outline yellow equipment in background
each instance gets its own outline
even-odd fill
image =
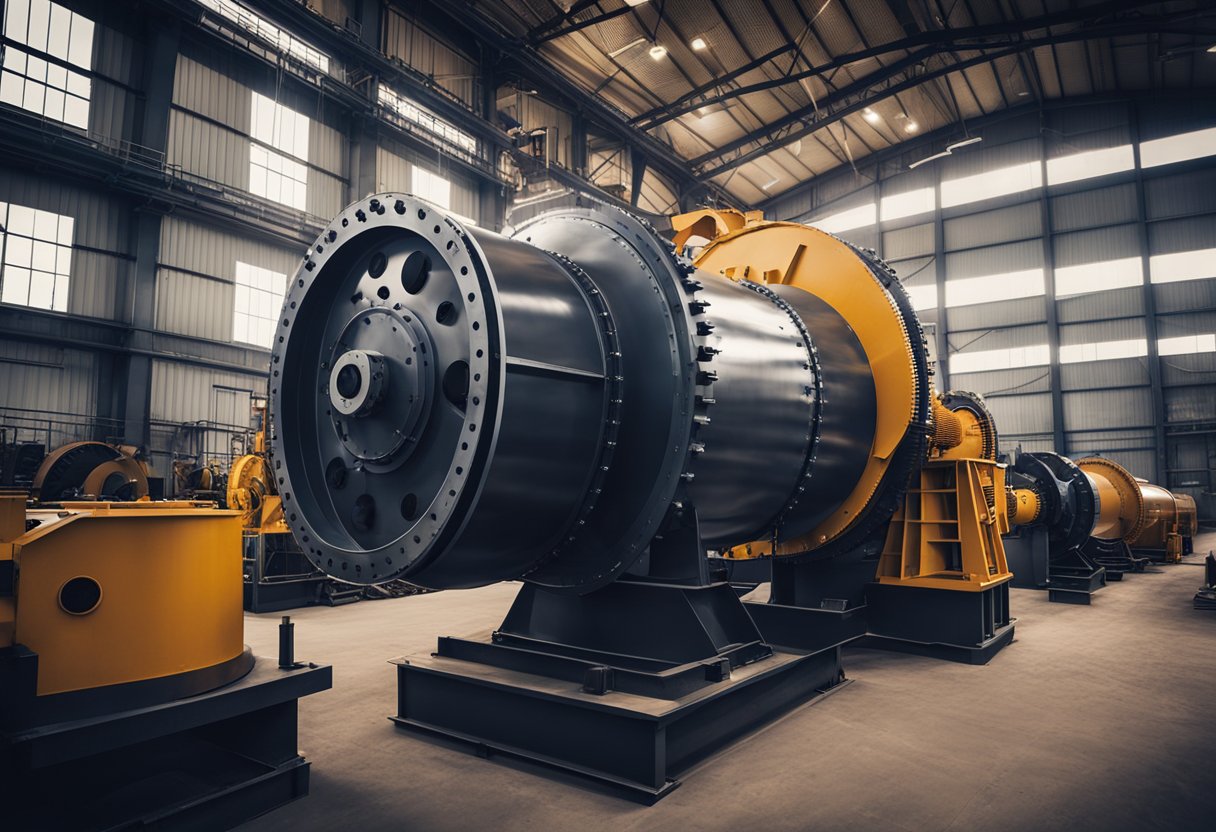
[[[274,487],[274,481],[268,469],[265,442],[264,428],[259,428],[255,435],[253,452],[237,458],[229,469],[227,485],[227,506],[241,512],[243,529],[264,534],[289,534],[290,530],[284,519],[281,499]],[[264,419],[265,408],[259,408],[258,419]]]
[[[848,325],[860,345],[874,383],[873,424],[857,423],[852,441],[869,443],[864,468],[836,482],[843,497],[811,532],[787,539],[743,541],[722,554],[728,569],[754,558],[770,559],[774,604],[841,609],[866,605],[870,633],[901,649],[921,649],[971,661],[984,661],[1012,639],[1013,627],[1008,614],[1008,571],[1001,535],[1009,529],[1003,466],[998,463],[995,423],[977,396],[961,393],[937,394],[932,391],[922,331],[895,274],[875,256],[822,231],[796,223],[765,221],[759,213],[704,210],[672,217],[676,249],[688,248],[698,268],[720,273],[730,279],[801,290],[828,304]],[[820,445],[819,459],[834,454],[836,448]],[[825,411],[834,406],[829,392],[821,404]],[[919,613],[927,606],[938,610],[930,616]]]
[[[13,795],[4,801],[5,829],[106,828],[165,821],[187,812],[191,823],[209,827],[241,820],[307,793],[307,763],[296,754],[296,700],[331,686],[330,668],[258,661],[243,643],[239,514],[199,502],[71,502],[27,507],[25,493],[0,493],[0,770]],[[71,783],[71,800],[62,800],[64,782]]]
[[[1134,553],[1140,553],[1158,561],[1177,562],[1189,552],[1190,540],[1197,532],[1197,513],[1194,500],[1189,495],[1177,494],[1133,475],[1113,460],[1100,457],[1091,457],[1077,461],[1077,465],[1088,475],[1098,497],[1099,511],[1092,537],[1110,541],[1123,540]]]

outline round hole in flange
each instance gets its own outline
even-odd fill
[[[64,583],[59,590],[58,601],[61,609],[72,615],[85,615],[94,611],[100,604],[102,597],[102,591],[100,585],[95,579],[85,576],[77,576]]]
[[[466,405],[469,389],[469,368],[467,363],[461,359],[450,363],[444,374],[442,385],[445,397],[454,405],[463,410]]]
[[[445,325],[452,325],[455,321],[457,317],[457,311],[455,305],[448,301],[444,301],[439,306],[436,312],[436,319],[438,323]]]
[[[406,258],[401,270],[401,282],[404,289],[411,294],[416,294],[422,290],[429,276],[431,268],[431,262],[429,257],[421,251],[413,251]]]
[[[390,289],[386,286],[381,286],[377,291],[377,296],[383,300],[387,300],[390,296]]]
[[[326,468],[326,481],[331,488],[338,489],[344,488],[347,480],[347,469],[341,458],[334,458],[328,464]]]
[[[413,493],[407,493],[401,501],[400,510],[403,518],[411,522],[417,519],[419,515],[417,496]]]
[[[387,257],[381,252],[375,252],[372,256],[369,262],[368,269],[368,274],[373,278],[378,278],[382,276],[387,266]]]
[[[345,364],[337,373],[336,385],[339,395],[346,399],[352,398],[360,392],[362,381],[361,374],[358,368],[352,364]]]
[[[375,521],[376,504],[374,498],[368,494],[364,494],[357,497],[351,514],[352,524],[357,531],[365,532],[371,529]]]

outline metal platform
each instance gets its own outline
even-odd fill
[[[827,632],[811,640],[811,650],[773,649],[753,620],[727,583],[693,586],[624,580],[588,596],[561,595],[525,585],[501,628],[470,639],[441,638],[434,655],[398,658],[398,725],[465,743],[482,755],[503,754],[564,771],[644,803],[653,803],[677,787],[679,774],[732,741],[798,706],[838,687],[844,680],[836,634]]]
[[[858,642],[858,646],[919,654],[963,663],[983,665],[1014,639],[1014,620],[1009,614],[1009,581],[978,592],[967,592],[871,583],[867,588],[868,624],[869,635]]]
[[[0,793],[8,830],[227,829],[309,793],[309,764],[297,753],[297,699],[332,687],[330,666],[302,666],[282,671],[273,659],[258,659],[251,671],[241,679],[211,692],[147,707],[15,729],[0,737]]]

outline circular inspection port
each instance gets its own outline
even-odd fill
[[[61,609],[70,614],[79,616],[89,614],[99,607],[102,597],[102,590],[99,583],[95,579],[85,576],[77,576],[65,582],[59,591],[58,600]]]

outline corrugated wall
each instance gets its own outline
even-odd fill
[[[429,77],[439,86],[450,92],[471,108],[476,108],[478,88],[477,79],[478,69],[475,62],[418,25],[415,20],[397,8],[388,8],[385,13],[383,38],[385,55],[395,58]]]
[[[412,193],[412,171],[417,166],[444,177],[451,182],[451,195],[450,210],[481,223],[478,187],[477,182],[455,170],[441,166],[436,159],[426,159],[420,154],[396,143],[377,147],[376,167],[377,190],[381,192],[392,191]]]
[[[96,414],[99,397],[98,380],[98,355],[81,350],[0,339],[0,388],[5,392],[0,406],[0,422],[16,432],[5,438],[11,440],[42,441],[52,448],[70,441],[95,438],[87,420]]]
[[[157,271],[156,327],[163,331],[223,342],[231,341],[233,335],[234,286],[235,265],[239,261],[290,276],[299,267],[301,252],[233,234],[207,225],[174,217],[167,217],[162,221],[159,263]]]
[[[1216,334],[1216,265],[1210,278],[1148,283],[1149,256],[1216,248],[1216,158],[1210,158],[1137,171],[1121,171],[1065,183],[1039,187],[843,232],[840,236],[863,246],[880,237],[880,250],[912,291],[936,285],[940,295],[948,282],[1043,268],[1048,292],[1056,269],[1127,259],[1144,262],[1146,284],[1053,299],[1045,295],[951,306],[941,322],[936,308],[921,309],[922,319],[944,327],[951,354],[1057,342],[1063,347],[1149,339],[1152,331],[1145,313],[1152,303],[1157,338],[1167,339]],[[1109,454],[1142,475],[1153,476],[1158,462],[1156,410],[1164,410],[1166,477],[1171,484],[1198,495],[1208,517],[1216,515],[1216,440],[1189,435],[1195,428],[1216,429],[1216,352],[1161,356],[1157,393],[1146,356],[1060,364],[1056,393],[1064,422],[1053,426],[1053,373],[1048,365],[950,374],[950,386],[984,394],[1001,427],[1003,444],[1041,450],[1052,449],[1054,429],[1061,429],[1065,454]],[[909,147],[900,157],[854,171],[842,170],[816,180],[814,186],[779,198],[767,207],[768,217],[812,221],[864,203],[960,178],[1095,150],[1128,146],[1139,137],[1148,140],[1216,125],[1216,104],[1111,102],[1066,106],[1045,112],[998,119],[971,132],[984,141],[911,171],[906,166],[941,149],[940,145]],[[942,262],[934,258],[936,216],[941,215]]]

